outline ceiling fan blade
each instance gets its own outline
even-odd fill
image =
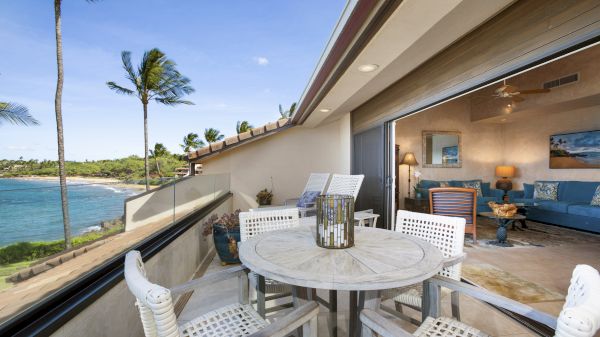
[[[513,102],[521,102],[525,100],[523,97],[516,95],[512,97]]]
[[[518,87],[510,85],[504,85],[502,91],[509,93],[513,93],[517,91],[518,91]]]
[[[548,93],[552,90],[549,89],[531,89],[527,90],[522,90],[521,89],[520,94],[533,94]]]

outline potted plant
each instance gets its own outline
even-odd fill
[[[420,171],[416,171],[414,172],[414,176],[416,179],[416,183],[413,188],[415,192],[415,198],[418,199],[422,199],[422,196],[420,188],[419,190],[420,176],[422,175]]]
[[[213,239],[215,247],[223,265],[230,264],[240,263],[238,251],[238,243],[240,240],[240,236],[239,215],[240,211],[239,209],[232,213],[225,213],[220,218],[214,213],[203,225],[203,236],[207,236],[213,233]]]
[[[271,205],[273,195],[271,191],[268,191],[266,188],[262,190],[256,195],[256,201],[258,202],[259,206]]]

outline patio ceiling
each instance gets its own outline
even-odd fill
[[[393,13],[385,13],[385,22],[379,27],[373,28],[372,36],[358,54],[347,53],[337,62],[336,69],[331,70],[327,79],[322,83],[314,81],[309,84],[300,102],[298,113],[294,117],[294,122],[310,127],[318,125],[322,122],[336,119],[354,109],[419,66],[424,62],[510,5],[515,0],[497,0],[489,1],[467,0],[441,1],[431,0],[405,0],[395,7],[382,5],[372,11],[384,11],[393,7]],[[356,34],[368,34],[369,23],[377,19],[377,12],[364,22],[365,29]],[[377,64],[378,68],[371,72],[362,72],[358,70],[360,65]],[[325,52],[329,52],[339,37],[334,34]],[[321,65],[314,71],[313,80],[323,69]],[[357,35],[348,50],[361,41]],[[317,92],[313,97],[310,92]],[[321,86],[316,89],[312,86]]]

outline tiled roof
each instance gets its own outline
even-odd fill
[[[222,152],[273,134],[284,129],[292,126],[290,118],[284,118],[276,121],[268,123],[262,126],[254,128],[249,131],[233,136],[225,138],[224,140],[213,143],[188,153],[188,161],[196,161],[210,157]]]

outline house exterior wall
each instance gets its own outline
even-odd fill
[[[214,157],[201,161],[203,165],[203,174],[211,174],[226,173],[230,174],[231,191],[234,195],[233,200],[233,208],[245,210],[259,206],[254,198],[258,192],[264,188],[273,189],[274,196],[273,201],[274,205],[282,204],[286,199],[299,197],[311,172],[350,174],[351,137],[350,128],[350,115],[347,114],[338,120],[313,128],[299,126],[287,129],[273,135],[221,153]]]

